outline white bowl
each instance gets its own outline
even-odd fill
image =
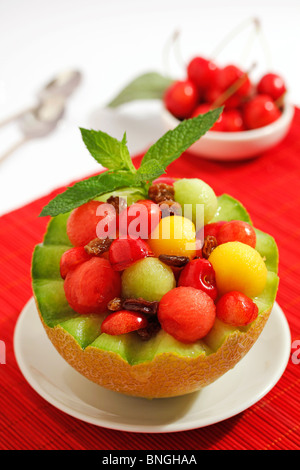
[[[189,152],[197,156],[215,160],[234,161],[257,157],[263,152],[270,149],[279,143],[287,134],[290,128],[294,114],[294,105],[287,103],[280,118],[271,124],[261,128],[239,132],[225,132],[209,131],[189,148]],[[181,122],[163,107],[163,120],[167,129],[173,129]]]

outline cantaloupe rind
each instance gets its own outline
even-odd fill
[[[144,342],[134,333],[114,337],[99,333],[105,315],[79,315],[70,308],[64,296],[63,283],[59,271],[59,262],[62,252],[69,248],[70,244],[66,232],[67,213],[51,219],[43,244],[38,245],[34,252],[32,267],[33,289],[36,303],[42,323],[52,343],[64,359],[79,372],[90,380],[106,388],[130,395],[150,398],[169,397],[190,393],[210,384],[236,365],[250,349],[260,335],[270,314],[276,295],[278,284],[277,270],[278,266],[278,253],[276,243],[272,237],[257,230],[257,249],[264,258],[268,271],[267,285],[262,293],[254,300],[259,308],[259,316],[250,326],[243,328],[233,328],[217,320],[211,332],[202,340],[189,345],[178,342],[164,331],[160,331],[154,338]],[[218,198],[219,207],[214,221],[236,219],[252,222],[245,209],[239,202],[227,195]]]

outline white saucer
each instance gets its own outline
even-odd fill
[[[58,409],[80,420],[103,427],[122,431],[159,433],[181,431],[204,427],[227,419],[243,411],[258,401],[270,391],[281,377],[287,365],[290,355],[291,340],[289,327],[284,314],[278,304],[275,305],[267,324],[259,339],[250,351],[237,366],[215,382],[201,391],[180,397],[150,400],[131,397],[107,390],[91,382],[74,370],[57,352],[49,340],[39,319],[33,298],[31,299],[20,314],[15,330],[14,339],[14,346],[17,362],[25,378],[37,393]]]

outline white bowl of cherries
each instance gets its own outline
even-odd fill
[[[272,148],[285,138],[290,128],[294,113],[294,108],[286,99],[287,89],[283,79],[275,73],[267,73],[255,84],[249,79],[249,74],[234,65],[230,65],[220,68],[212,61],[199,57],[194,57],[189,63],[187,69],[187,79],[173,82],[167,89],[163,98],[163,120],[168,129],[176,127],[181,120],[197,116],[219,106],[224,106],[223,112],[211,130],[189,148],[189,152],[202,157],[217,160],[238,160],[256,157],[263,152]]]

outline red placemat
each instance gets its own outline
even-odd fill
[[[168,434],[144,434],[126,433],[101,428],[82,422],[63,413],[46,402],[27,384],[16,363],[13,348],[13,334],[17,319],[24,305],[32,295],[30,275],[31,256],[35,244],[41,241],[48,219],[37,217],[42,208],[60,189],[50,194],[0,218],[0,341],[6,345],[6,364],[0,364],[0,449],[66,449],[137,450],[263,449],[299,449],[300,407],[300,365],[290,360],[283,376],[274,388],[260,401],[242,413],[225,421],[202,429]],[[293,341],[300,338],[300,246],[298,241],[300,233],[299,215],[300,199],[300,112],[297,108],[292,128],[288,136],[277,148],[255,159],[238,163],[220,163],[199,159],[187,153],[169,167],[168,175],[184,177],[200,177],[212,186],[218,195],[225,192],[239,199],[249,210],[255,226],[273,235],[278,243],[280,255],[280,285],[277,300],[285,313],[289,323]],[[134,161],[139,162],[140,156]]]

